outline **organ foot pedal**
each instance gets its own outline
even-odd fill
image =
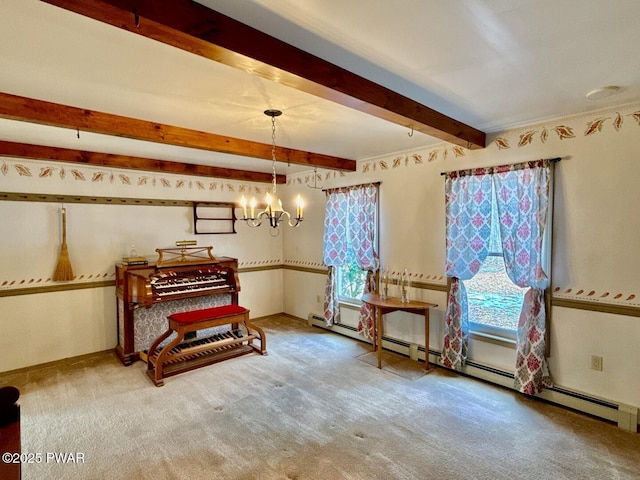
[[[252,352],[267,355],[265,331],[249,322],[249,309],[236,305],[222,306],[173,314],[168,317],[169,325],[168,330],[155,340],[148,352],[147,365],[147,374],[156,386],[164,386],[164,378]],[[232,330],[194,341],[185,341],[185,334],[228,324],[232,324]],[[173,333],[177,334],[175,338],[160,349],[160,344],[169,338]],[[245,334],[239,325],[244,326]],[[258,341],[259,346],[253,342]]]

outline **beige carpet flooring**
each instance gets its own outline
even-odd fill
[[[381,371],[371,364],[368,345],[278,315],[256,321],[266,331],[269,356],[247,355],[166,379],[165,387],[155,387],[146,376],[142,361],[126,368],[110,353],[17,373],[0,375],[0,385],[14,384],[21,390],[23,452],[81,453],[85,461],[76,464],[47,462],[23,465],[23,480],[124,479],[448,479],[517,480],[640,479],[640,434],[630,433],[599,420],[440,369],[426,375],[409,363],[403,374],[402,359],[390,359]]]

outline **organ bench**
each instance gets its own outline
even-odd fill
[[[177,313],[168,316],[169,328],[154,341],[148,352],[147,365],[147,374],[157,387],[164,385],[164,378],[252,352],[267,355],[265,332],[249,321],[249,309],[234,304]],[[185,339],[185,334],[228,324],[232,326],[231,330],[205,338],[200,338],[190,341]],[[161,348],[161,344],[175,333],[175,338]],[[254,340],[258,340],[261,346],[254,345]]]

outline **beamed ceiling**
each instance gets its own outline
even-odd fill
[[[640,100],[640,57],[634,52],[639,40],[640,9],[635,0],[608,2],[572,0],[562,1],[471,0],[443,2],[435,0],[349,0],[244,0],[2,0],[0,14],[0,155],[265,182],[271,181],[271,122],[262,112],[270,107],[282,110],[276,135],[279,182],[284,182],[286,174],[315,168],[355,171],[357,160],[420,148],[443,141],[471,149],[485,148],[486,133],[549,118],[586,112]],[[619,95],[596,102],[585,99],[586,91],[605,85],[621,85]]]

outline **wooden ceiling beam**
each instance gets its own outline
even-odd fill
[[[96,133],[177,146],[199,149],[270,160],[272,159],[272,145],[266,144],[163,124],[33,99],[0,92],[0,118],[15,120]],[[348,171],[356,171],[356,162],[352,160],[282,147],[276,147],[276,156],[278,161],[301,165]]]
[[[0,140],[0,156],[59,162],[116,168],[138,170],[168,174],[175,174],[190,175],[253,182],[272,183],[272,173],[267,173],[223,168],[219,167],[160,160],[147,158],[87,151],[6,141]],[[286,183],[286,175],[276,175],[276,183],[281,184]]]
[[[191,0],[40,0],[45,2],[230,66],[323,98],[466,148],[476,149],[485,147],[486,134],[400,94],[277,39]]]

